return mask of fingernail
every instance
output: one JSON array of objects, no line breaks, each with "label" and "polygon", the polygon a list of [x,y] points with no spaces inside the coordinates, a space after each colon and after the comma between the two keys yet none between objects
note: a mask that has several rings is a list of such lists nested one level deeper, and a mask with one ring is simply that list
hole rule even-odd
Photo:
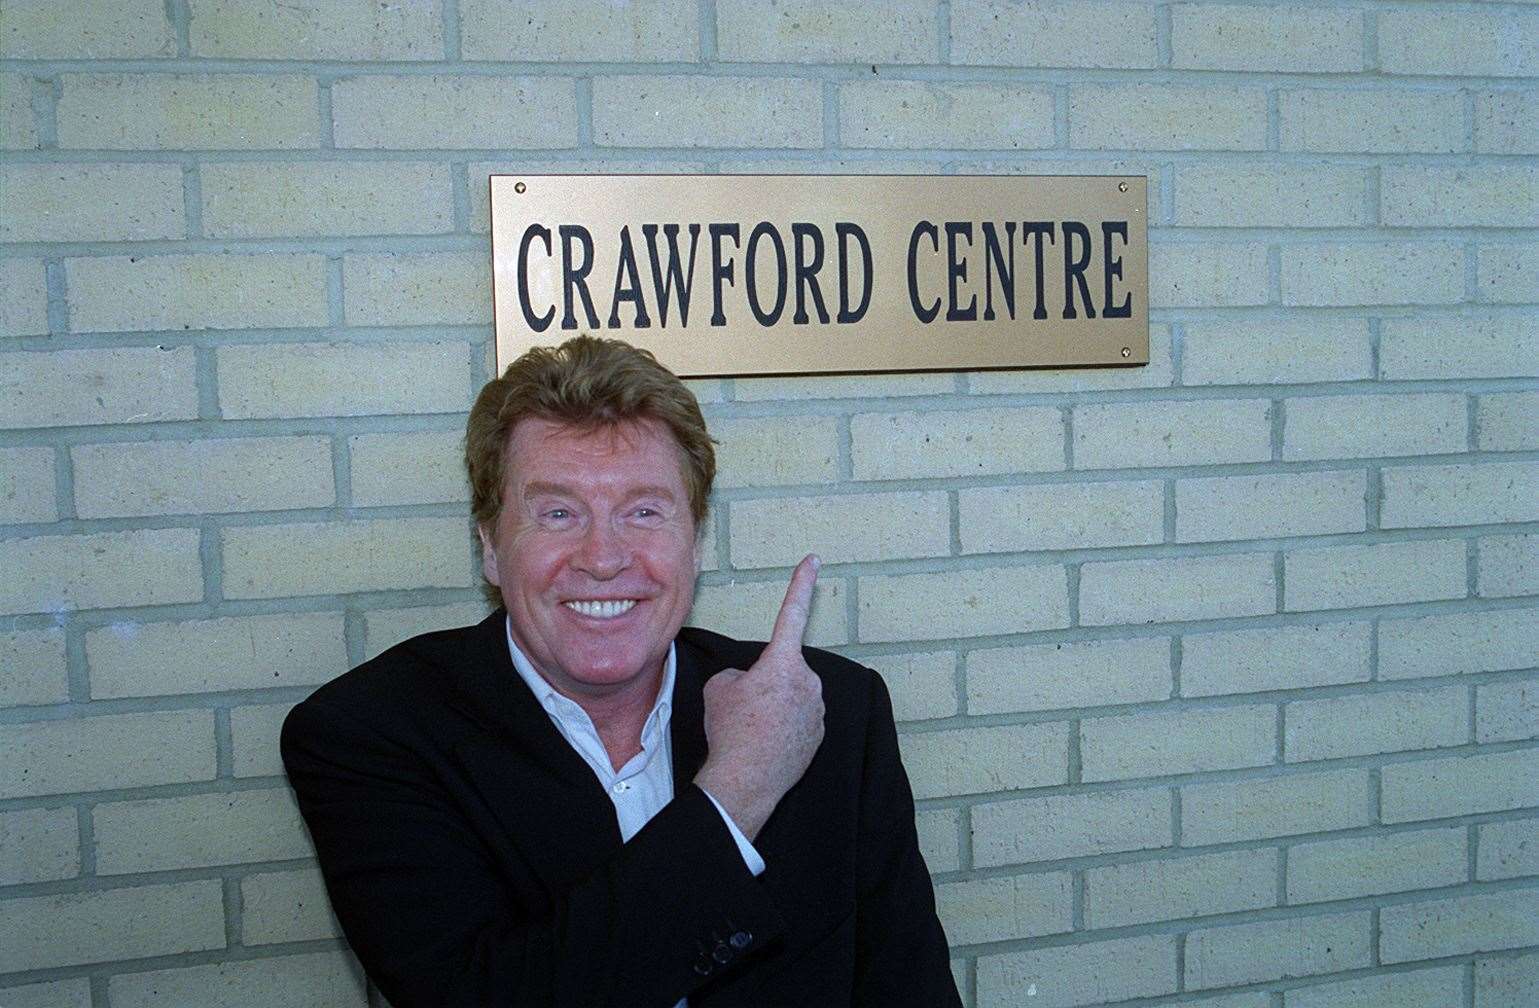
[{"label": "fingernail", "polygon": [[821,564],[821,559],[814,553],[811,557],[811,568],[814,573],[816,573],[820,570]]}]

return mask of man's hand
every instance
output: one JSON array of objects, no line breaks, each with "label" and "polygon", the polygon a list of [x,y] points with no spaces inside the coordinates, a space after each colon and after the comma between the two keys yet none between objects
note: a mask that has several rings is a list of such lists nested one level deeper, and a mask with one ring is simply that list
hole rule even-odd
[{"label": "man's hand", "polygon": [[795,568],[771,636],[759,659],[747,670],[726,669],[707,680],[704,690],[704,724],[710,755],[693,781],[722,804],[744,835],[753,840],[783,795],[803,776],[824,736],[822,683],[803,660],[802,648],[820,561],[810,554]]}]

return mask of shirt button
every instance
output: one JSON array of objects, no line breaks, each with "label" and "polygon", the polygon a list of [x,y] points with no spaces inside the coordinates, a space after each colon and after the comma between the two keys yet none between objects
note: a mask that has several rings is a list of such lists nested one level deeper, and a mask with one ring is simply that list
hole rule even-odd
[{"label": "shirt button", "polygon": [[630,786],[628,782],[624,781],[618,781],[613,787],[614,793],[624,793],[630,790]]}]

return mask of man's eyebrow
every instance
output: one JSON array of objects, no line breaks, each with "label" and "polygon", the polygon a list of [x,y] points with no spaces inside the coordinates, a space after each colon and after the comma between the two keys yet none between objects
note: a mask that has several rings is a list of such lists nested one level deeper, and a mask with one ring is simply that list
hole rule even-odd
[{"label": "man's eyebrow", "polygon": [[[535,481],[522,485],[522,496],[526,498],[538,495],[567,496],[578,496],[578,492],[572,487],[562,484],[544,481]],[[627,496],[629,500],[642,497],[657,497],[672,501],[676,499],[675,493],[665,485],[650,485],[635,486]]]}]

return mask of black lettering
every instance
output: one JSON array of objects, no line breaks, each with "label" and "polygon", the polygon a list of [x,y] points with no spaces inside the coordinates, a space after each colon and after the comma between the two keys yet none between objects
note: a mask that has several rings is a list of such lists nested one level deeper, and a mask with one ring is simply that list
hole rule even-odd
[{"label": "black lettering", "polygon": [[927,324],[933,322],[939,312],[941,301],[939,295],[928,309],[921,305],[918,291],[917,260],[919,239],[921,234],[928,234],[937,255],[939,251],[939,237],[938,230],[934,224],[922,219],[915,226],[911,234],[907,259],[908,288],[911,305],[916,317],[922,322]]},{"label": "black lettering", "polygon": [[965,236],[969,248],[972,243],[973,223],[948,221],[945,225],[948,262],[947,266],[949,299],[946,321],[975,321],[977,317],[976,294],[971,296],[967,309],[958,308],[958,282],[965,283],[967,277],[966,258],[958,259],[958,236]]},{"label": "black lettering", "polygon": [[700,225],[692,223],[688,227],[690,238],[688,268],[681,270],[677,239],[679,230],[679,225],[670,223],[661,226],[669,248],[669,260],[665,271],[660,263],[656,239],[658,224],[642,224],[642,230],[647,242],[658,309],[660,326],[667,327],[672,288],[677,285],[680,321],[680,326],[687,326],[687,321]]},{"label": "black lettering", "polygon": [[[840,309],[836,319],[839,324],[849,324],[859,321],[867,311],[872,297],[873,260],[871,247],[864,231],[856,224],[838,221],[835,226],[839,247],[840,275]],[[849,306],[849,287],[847,239],[852,237],[859,243],[862,256],[863,272],[863,285],[860,304],[853,311]]]},{"label": "black lettering", "polygon": [[1104,318],[1131,318],[1131,293],[1127,294],[1121,305],[1116,305],[1112,280],[1122,278],[1122,260],[1120,256],[1114,257],[1112,235],[1121,235],[1123,245],[1127,244],[1127,221],[1103,221],[1101,226],[1104,245],[1103,254],[1104,296],[1102,313]]},{"label": "black lettering", "polygon": [[1035,267],[1036,295],[1033,317],[1036,321],[1048,318],[1045,306],[1044,253],[1044,237],[1048,243],[1055,243],[1054,231],[1055,227],[1052,222],[1040,221],[1022,221],[1023,244],[1030,244],[1030,239],[1034,234],[1037,238],[1034,263]]},{"label": "black lettering", "polygon": [[651,323],[645,308],[644,298],[628,226],[623,226],[620,233],[620,244],[611,312],[608,322],[609,329],[620,328],[621,324],[619,313],[621,301],[631,301],[635,307],[634,328],[649,328]]},{"label": "black lettering", "polygon": [[[1008,318],[1015,320],[1015,293],[1014,284],[1015,262],[1013,239],[1016,225],[1014,221],[1005,222],[1006,238],[1002,249],[993,222],[983,222],[981,226],[985,245],[985,303],[983,319],[991,322],[996,316],[992,306],[993,270],[997,269],[1000,276],[1002,294],[1005,302]],[[1005,249],[1008,249],[1008,265],[1005,256]]]},{"label": "black lettering", "polygon": [[[576,329],[579,325],[574,313],[574,290],[580,294],[590,328],[598,328],[599,322],[587,284],[586,279],[593,266],[593,243],[591,235],[587,229],[579,225],[560,225],[558,229],[562,242],[564,311],[561,325],[562,329]],[[580,242],[583,250],[583,261],[580,267],[573,266],[573,238]]]},{"label": "black lettering", "polygon": [[[775,324],[782,313],[787,299],[788,277],[786,256],[783,242],[776,229],[768,222],[761,222],[752,230],[747,246],[747,261],[745,265],[745,276],[748,301],[752,313],[761,326],[769,327]],[[770,239],[775,251],[777,263],[776,296],[773,311],[764,312],[758,297],[756,272],[756,250],[759,240],[767,235]]]},{"label": "black lettering", "polygon": [[[1063,319],[1074,319],[1078,317],[1074,307],[1076,283],[1085,303],[1085,313],[1088,318],[1095,318],[1096,314],[1084,273],[1089,263],[1092,251],[1089,231],[1083,223],[1075,221],[1063,221],[1062,226],[1064,236],[1065,302]],[[1073,250],[1077,236],[1083,244],[1082,254],[1076,256]]]},{"label": "black lettering", "polygon": [[520,243],[518,257],[518,294],[523,317],[531,329],[536,332],[543,332],[550,326],[556,310],[553,304],[543,316],[535,316],[530,303],[529,276],[529,250],[534,238],[543,238],[547,257],[553,253],[551,230],[535,222],[526,229]]},{"label": "black lettering", "polygon": [[[807,324],[810,320],[805,308],[805,292],[810,290],[811,298],[821,324],[828,324],[829,318],[815,274],[821,269],[824,258],[824,244],[820,229],[815,224],[796,222],[791,225],[795,262],[795,309],[793,315],[793,324]],[[804,255],[803,238],[811,240],[811,257],[810,262]]]},{"label": "black lettering", "polygon": [[725,326],[726,320],[723,310],[723,280],[730,286],[735,286],[734,277],[734,263],[729,259],[724,261],[722,257],[721,238],[730,237],[735,248],[740,247],[740,235],[739,226],[735,223],[712,223],[707,226],[711,241],[712,259],[713,312],[710,322],[711,326]]}]

